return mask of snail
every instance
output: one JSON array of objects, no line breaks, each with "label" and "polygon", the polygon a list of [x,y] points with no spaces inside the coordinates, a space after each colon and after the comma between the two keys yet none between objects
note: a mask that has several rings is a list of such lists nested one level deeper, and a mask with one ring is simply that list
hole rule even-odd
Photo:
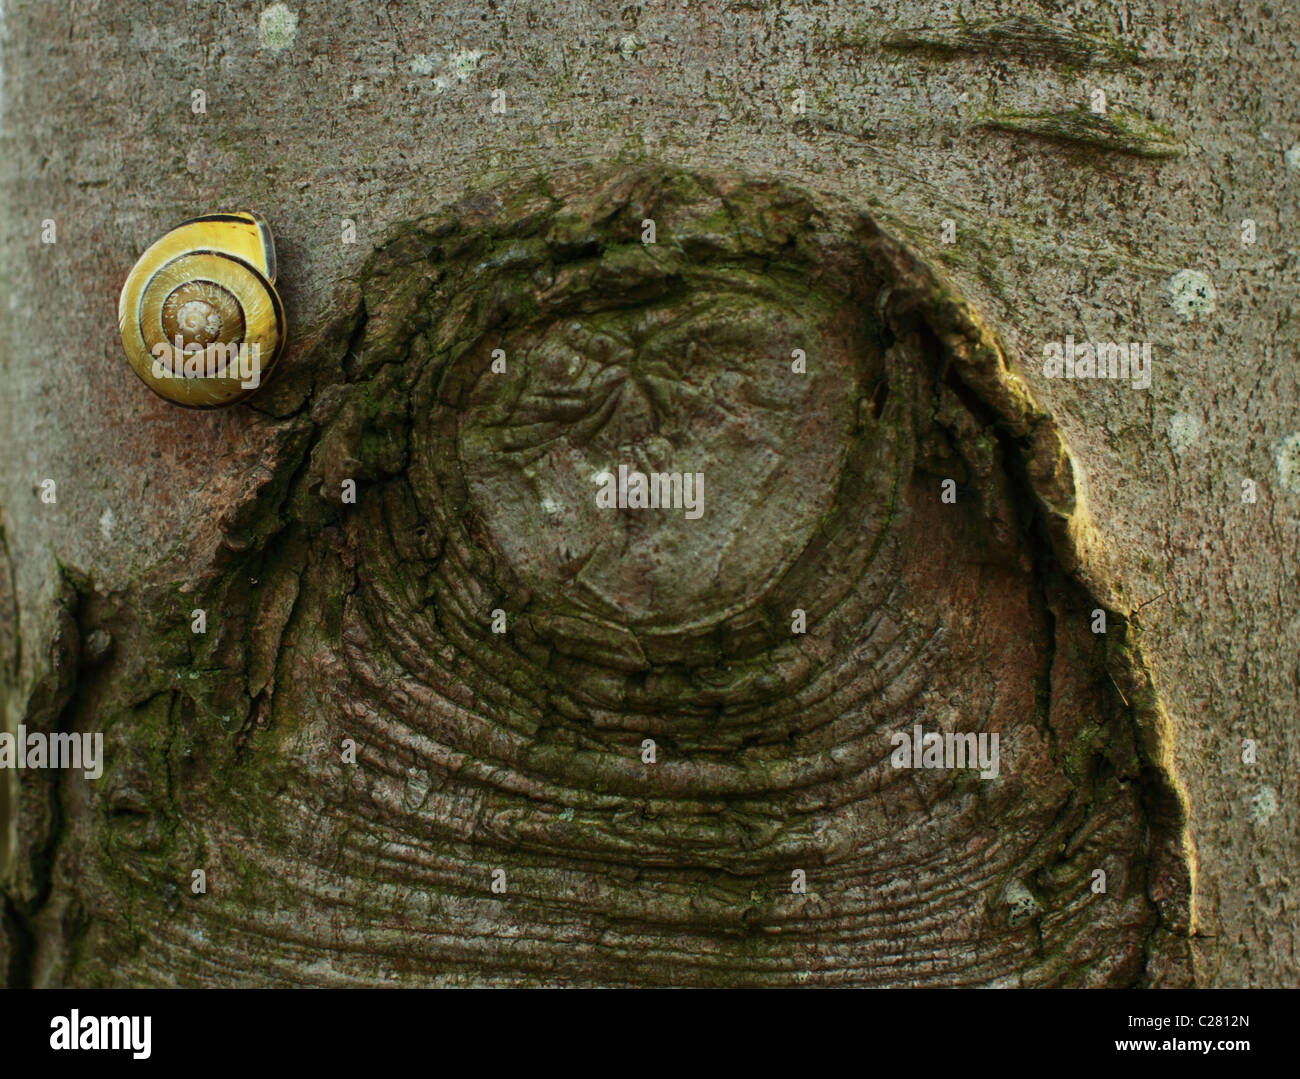
[{"label": "snail", "polygon": [[252,394],[271,372],[285,341],[286,326],[282,303],[275,290],[276,264],[272,234],[265,220],[254,212],[212,214],[190,220],[172,229],[146,249],[128,275],[119,301],[119,329],[131,368],[154,391],[172,403],[194,408],[213,408],[231,404]]}]

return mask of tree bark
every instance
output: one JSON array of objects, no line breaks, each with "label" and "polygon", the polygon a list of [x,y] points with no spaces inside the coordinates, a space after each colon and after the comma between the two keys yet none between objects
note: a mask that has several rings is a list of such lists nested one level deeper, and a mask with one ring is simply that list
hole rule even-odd
[{"label": "tree bark", "polygon": [[[916,5],[642,4],[619,12],[543,4],[493,9],[169,9],[110,2],[72,13],[19,4],[5,15],[2,61],[7,305],[0,317],[7,400],[0,635],[10,731],[103,733],[105,772],[9,771],[0,963],[9,984],[1228,985],[1295,981],[1294,626],[1284,599],[1299,483],[1287,449],[1297,385],[1285,358],[1295,266],[1282,233],[1300,178],[1272,116],[1295,92],[1293,14],[1228,12],[1214,25],[1164,3],[1083,18],[979,4],[958,21]],[[141,249],[186,216],[247,207],[275,226],[291,344],[272,382],[243,406],[197,414],[154,399],[125,367],[113,317],[117,288]],[[1150,342],[1151,386],[1044,378],[1044,345],[1066,339]],[[704,514],[599,507],[594,480],[618,467],[703,475]],[[1000,773],[894,767],[893,736],[916,729],[1000,736]]]}]

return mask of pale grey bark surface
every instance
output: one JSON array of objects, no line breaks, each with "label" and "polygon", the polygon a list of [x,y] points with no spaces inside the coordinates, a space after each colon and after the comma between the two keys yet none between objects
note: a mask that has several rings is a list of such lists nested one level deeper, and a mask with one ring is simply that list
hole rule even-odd
[{"label": "pale grey bark surface", "polygon": [[[306,386],[300,363],[365,261],[393,226],[477,190],[491,193],[530,173],[645,159],[777,178],[869,209],[949,275],[1010,347],[1017,373],[1060,426],[1085,484],[1090,514],[1130,609],[1143,604],[1144,649],[1174,724],[1174,762],[1187,790],[1197,860],[1195,948],[1204,985],[1295,985],[1298,965],[1297,624],[1294,585],[1300,477],[1282,446],[1298,429],[1296,212],[1300,205],[1298,89],[1297,12],[1281,4],[567,4],[294,5],[294,30],[258,6],[108,2],[61,7],[5,3],[0,101],[0,243],[3,472],[0,493],[14,615],[0,617],[13,671],[5,718],[16,726],[58,626],[57,564],[76,568],[105,593],[125,588],[158,561],[209,549],[232,510],[268,481],[273,426],[244,410],[186,413],[153,398],[125,367],[115,326],[117,289],[139,252],[170,225],[205,211],[251,208],[272,221],[293,337],[281,378]],[[1043,379],[1043,344],[1065,338],[1151,342],[1156,360],[1150,389]],[[1208,274],[1217,296],[1191,321],[1170,300],[1169,279],[1184,269]],[[1029,14],[1056,31],[1019,24],[999,34],[952,28],[960,22]],[[1106,91],[1110,123],[1083,118],[1096,88]],[[40,483],[56,480],[58,504],[41,503]],[[1258,743],[1258,764],[1242,763],[1243,739]],[[340,243],[344,218],[356,223],[357,244]],[[941,244],[943,220],[956,222],[956,244]],[[1256,243],[1242,245],[1242,220],[1256,222]],[[44,220],[56,222],[57,243],[41,244]],[[495,89],[505,90],[506,114],[491,111]],[[191,111],[194,90],[206,93],[206,114]],[[1258,501],[1243,502],[1243,480],[1254,480]],[[795,90],[806,92],[807,113],[792,110]],[[274,413],[274,393],[253,406]]]}]

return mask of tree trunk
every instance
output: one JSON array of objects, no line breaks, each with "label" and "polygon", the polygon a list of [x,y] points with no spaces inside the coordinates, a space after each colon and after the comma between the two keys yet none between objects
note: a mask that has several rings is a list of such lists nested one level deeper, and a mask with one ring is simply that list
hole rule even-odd
[{"label": "tree trunk", "polygon": [[[1182,5],[1126,6],[1097,20],[979,3],[952,19],[917,6],[752,4],[492,7],[168,10],[111,1],[82,12],[19,4],[4,16],[3,78],[6,434],[0,634],[9,732],[103,735],[103,776],[32,766],[6,769],[0,964],[10,985],[724,985],[1289,985],[1295,978],[1294,620],[1285,614],[1300,476],[1289,426],[1298,387],[1285,358],[1296,266],[1280,230],[1295,212],[1300,154],[1272,118],[1295,96],[1294,13],[1228,11],[1202,24]],[[153,397],[126,367],[114,317],[117,289],[144,246],[188,216],[255,209],[274,226],[291,343],[270,383],[246,403],[207,413]],[[1066,341],[1150,344],[1151,379],[1053,378],[1045,362]],[[654,509],[626,497],[636,474],[677,476]],[[995,756],[929,766],[925,736]]]}]

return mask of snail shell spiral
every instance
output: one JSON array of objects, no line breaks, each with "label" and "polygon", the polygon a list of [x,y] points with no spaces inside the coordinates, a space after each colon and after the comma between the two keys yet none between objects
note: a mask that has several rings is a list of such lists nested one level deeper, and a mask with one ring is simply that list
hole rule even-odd
[{"label": "snail shell spiral", "polygon": [[129,274],[119,302],[119,328],[131,368],[154,391],[171,402],[192,408],[213,408],[230,404],[250,396],[270,374],[286,339],[283,306],[275,290],[276,264],[272,234],[265,220],[253,212],[210,214],[185,222],[164,235],[144,252]]}]

